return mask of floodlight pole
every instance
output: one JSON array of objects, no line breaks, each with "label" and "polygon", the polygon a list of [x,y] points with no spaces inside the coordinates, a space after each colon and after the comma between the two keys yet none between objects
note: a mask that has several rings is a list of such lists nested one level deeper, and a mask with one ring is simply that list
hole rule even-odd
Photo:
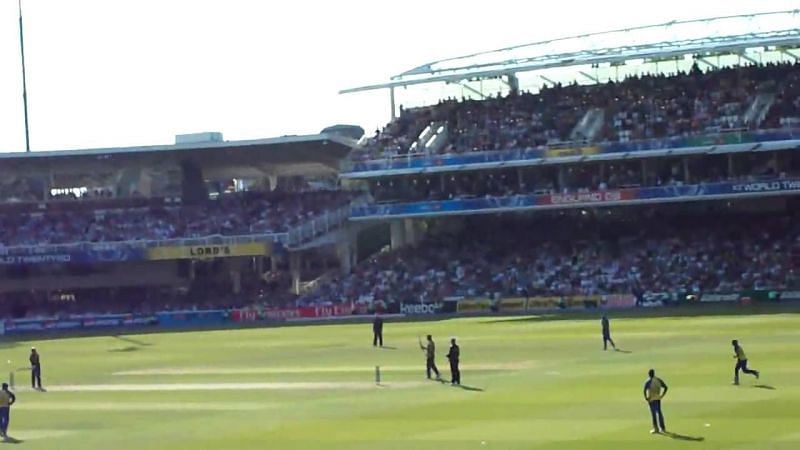
[{"label": "floodlight pole", "polygon": [[395,91],[394,87],[390,87],[389,89],[390,93],[390,104],[391,112],[390,116],[392,121],[396,119],[396,108]]},{"label": "floodlight pole", "polygon": [[23,94],[24,122],[25,130],[25,136],[26,152],[30,152],[29,124],[27,94],[25,60],[24,45],[23,30],[23,20],[21,4],[22,0],[18,0],[19,16],[20,49],[21,53],[21,66],[22,72]]}]

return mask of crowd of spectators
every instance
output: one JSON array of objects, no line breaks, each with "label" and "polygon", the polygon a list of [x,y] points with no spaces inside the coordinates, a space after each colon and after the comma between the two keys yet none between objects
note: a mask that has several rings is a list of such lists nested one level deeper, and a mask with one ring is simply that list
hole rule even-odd
[{"label": "crowd of spectators", "polygon": [[0,214],[0,248],[7,246],[53,244],[64,244],[78,242],[104,242],[171,239],[176,238],[195,238],[216,235],[243,235],[287,232],[291,227],[302,223],[318,215],[345,205],[354,197],[354,193],[332,190],[293,192],[247,192],[223,195],[216,199],[192,206],[153,206],[118,209],[94,209],[61,207],[51,211],[37,212],[12,212]]},{"label": "crowd of spectators", "polygon": [[357,266],[350,275],[334,280],[299,301],[307,303],[354,301],[389,304],[403,302],[434,302],[453,296],[492,298],[515,296],[567,296],[613,294],[640,294],[646,292],[725,292],[754,288],[798,288],[800,263],[800,223],[795,215],[745,216],[726,214],[695,216],[666,216],[650,212],[622,210],[619,214],[573,215],[554,214],[544,218],[478,218],[469,220],[462,230],[434,234],[416,245],[377,255]]},{"label": "crowd of spectators", "polygon": [[[645,139],[687,136],[748,128],[774,128],[794,125],[800,117],[799,64],[770,64],[733,67],[703,72],[695,65],[688,73],[647,75],[604,84],[584,85],[577,84],[545,86],[536,94],[527,93],[476,100],[445,100],[434,106],[401,110],[400,116],[369,139],[361,152],[354,152],[354,159],[372,159],[422,152],[423,148],[414,144],[424,129],[432,124],[445,124],[447,128],[447,142],[436,150],[446,154],[511,149],[529,149],[545,145],[555,145],[579,139],[600,142],[623,142]],[[586,113],[594,108],[603,112],[603,124],[594,136],[573,136],[572,132]],[[757,118],[747,121],[746,112],[757,96],[763,94],[775,95],[775,101],[762,124]]]}]

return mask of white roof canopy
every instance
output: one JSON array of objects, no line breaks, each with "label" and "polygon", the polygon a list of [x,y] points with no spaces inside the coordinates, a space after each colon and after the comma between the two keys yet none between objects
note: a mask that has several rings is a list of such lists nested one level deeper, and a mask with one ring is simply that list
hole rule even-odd
[{"label": "white roof canopy", "polygon": [[800,46],[800,10],[791,10],[680,21],[571,36],[460,56],[427,63],[392,77],[389,82],[344,89],[339,93],[349,93],[437,82],[456,82],[472,79],[491,78],[556,67],[622,62],[636,59],[665,58],[696,54],[735,53],[754,47],[793,48]]}]

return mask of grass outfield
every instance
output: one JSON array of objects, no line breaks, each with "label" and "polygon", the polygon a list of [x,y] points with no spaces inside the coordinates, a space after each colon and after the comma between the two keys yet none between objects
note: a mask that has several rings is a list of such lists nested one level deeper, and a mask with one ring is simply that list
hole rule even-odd
[{"label": "grass outfield", "polygon": [[[12,366],[24,365],[30,345],[39,347],[42,357],[46,394],[26,391],[27,373],[18,373],[18,405],[13,406],[10,433],[26,449],[137,449],[329,449],[410,450],[529,449],[591,450],[657,449],[794,450],[800,448],[800,315],[785,312],[771,315],[652,318],[612,318],[612,335],[625,352],[602,352],[598,319],[541,321],[536,318],[471,318],[419,323],[386,323],[386,343],[395,349],[372,349],[369,324],[314,326],[114,337],[96,337],[1,343],[2,360],[12,359]],[[461,343],[464,390],[424,380],[424,359],[416,337],[431,332],[438,343],[438,366],[449,377],[445,358],[448,336],[456,335]],[[651,436],[649,413],[642,396],[642,385],[651,366],[671,386],[663,405],[668,429],[680,436]],[[745,375],[741,386],[732,386],[731,338],[739,338],[750,359],[750,365],[762,371],[761,381]],[[385,387],[375,387],[373,380],[374,365],[382,365]]]}]

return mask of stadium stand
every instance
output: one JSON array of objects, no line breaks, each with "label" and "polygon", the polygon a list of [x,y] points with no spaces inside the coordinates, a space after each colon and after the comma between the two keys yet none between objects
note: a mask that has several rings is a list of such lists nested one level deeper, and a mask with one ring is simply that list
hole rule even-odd
[{"label": "stadium stand", "polygon": [[690,208],[670,212],[661,209],[586,211],[550,214],[533,218],[511,216],[469,219],[462,229],[433,232],[423,242],[370,258],[345,277],[327,284],[317,292],[299,300],[300,304],[348,301],[377,302],[384,304],[439,302],[453,296],[491,298],[526,296],[563,296],[617,294],[639,294],[680,289],[695,293],[749,289],[796,289],[800,286],[792,249],[800,251],[800,224],[795,213],[784,215],[743,214],[727,211],[686,213]]},{"label": "stadium stand", "polygon": [[[520,149],[591,142],[625,142],[668,137],[682,137],[729,130],[776,128],[792,125],[797,119],[798,63],[742,66],[702,72],[696,64],[689,72],[670,76],[660,74],[629,78],[617,83],[586,85],[577,84],[545,86],[536,94],[525,93],[481,100],[445,100],[434,106],[403,110],[397,119],[375,134],[362,151],[352,154],[355,159],[361,160],[419,154],[431,149],[414,145],[423,130],[432,124],[443,124],[448,130],[448,142],[438,148],[438,153],[445,154]],[[602,125],[596,133],[572,135],[579,122],[591,110],[595,110],[602,119]],[[771,105],[765,117],[749,117],[748,112],[756,101],[764,101]]]},{"label": "stadium stand", "polygon": [[354,195],[341,191],[311,191],[295,193],[289,192],[227,194],[201,204],[189,206],[176,206],[154,199],[113,203],[91,202],[81,203],[82,208],[75,208],[76,203],[62,203],[43,212],[10,212],[24,210],[26,205],[11,203],[0,219],[0,246],[51,244],[66,244],[78,242],[103,242],[197,238],[217,235],[228,236],[285,232],[291,227],[322,213],[348,204]]}]

